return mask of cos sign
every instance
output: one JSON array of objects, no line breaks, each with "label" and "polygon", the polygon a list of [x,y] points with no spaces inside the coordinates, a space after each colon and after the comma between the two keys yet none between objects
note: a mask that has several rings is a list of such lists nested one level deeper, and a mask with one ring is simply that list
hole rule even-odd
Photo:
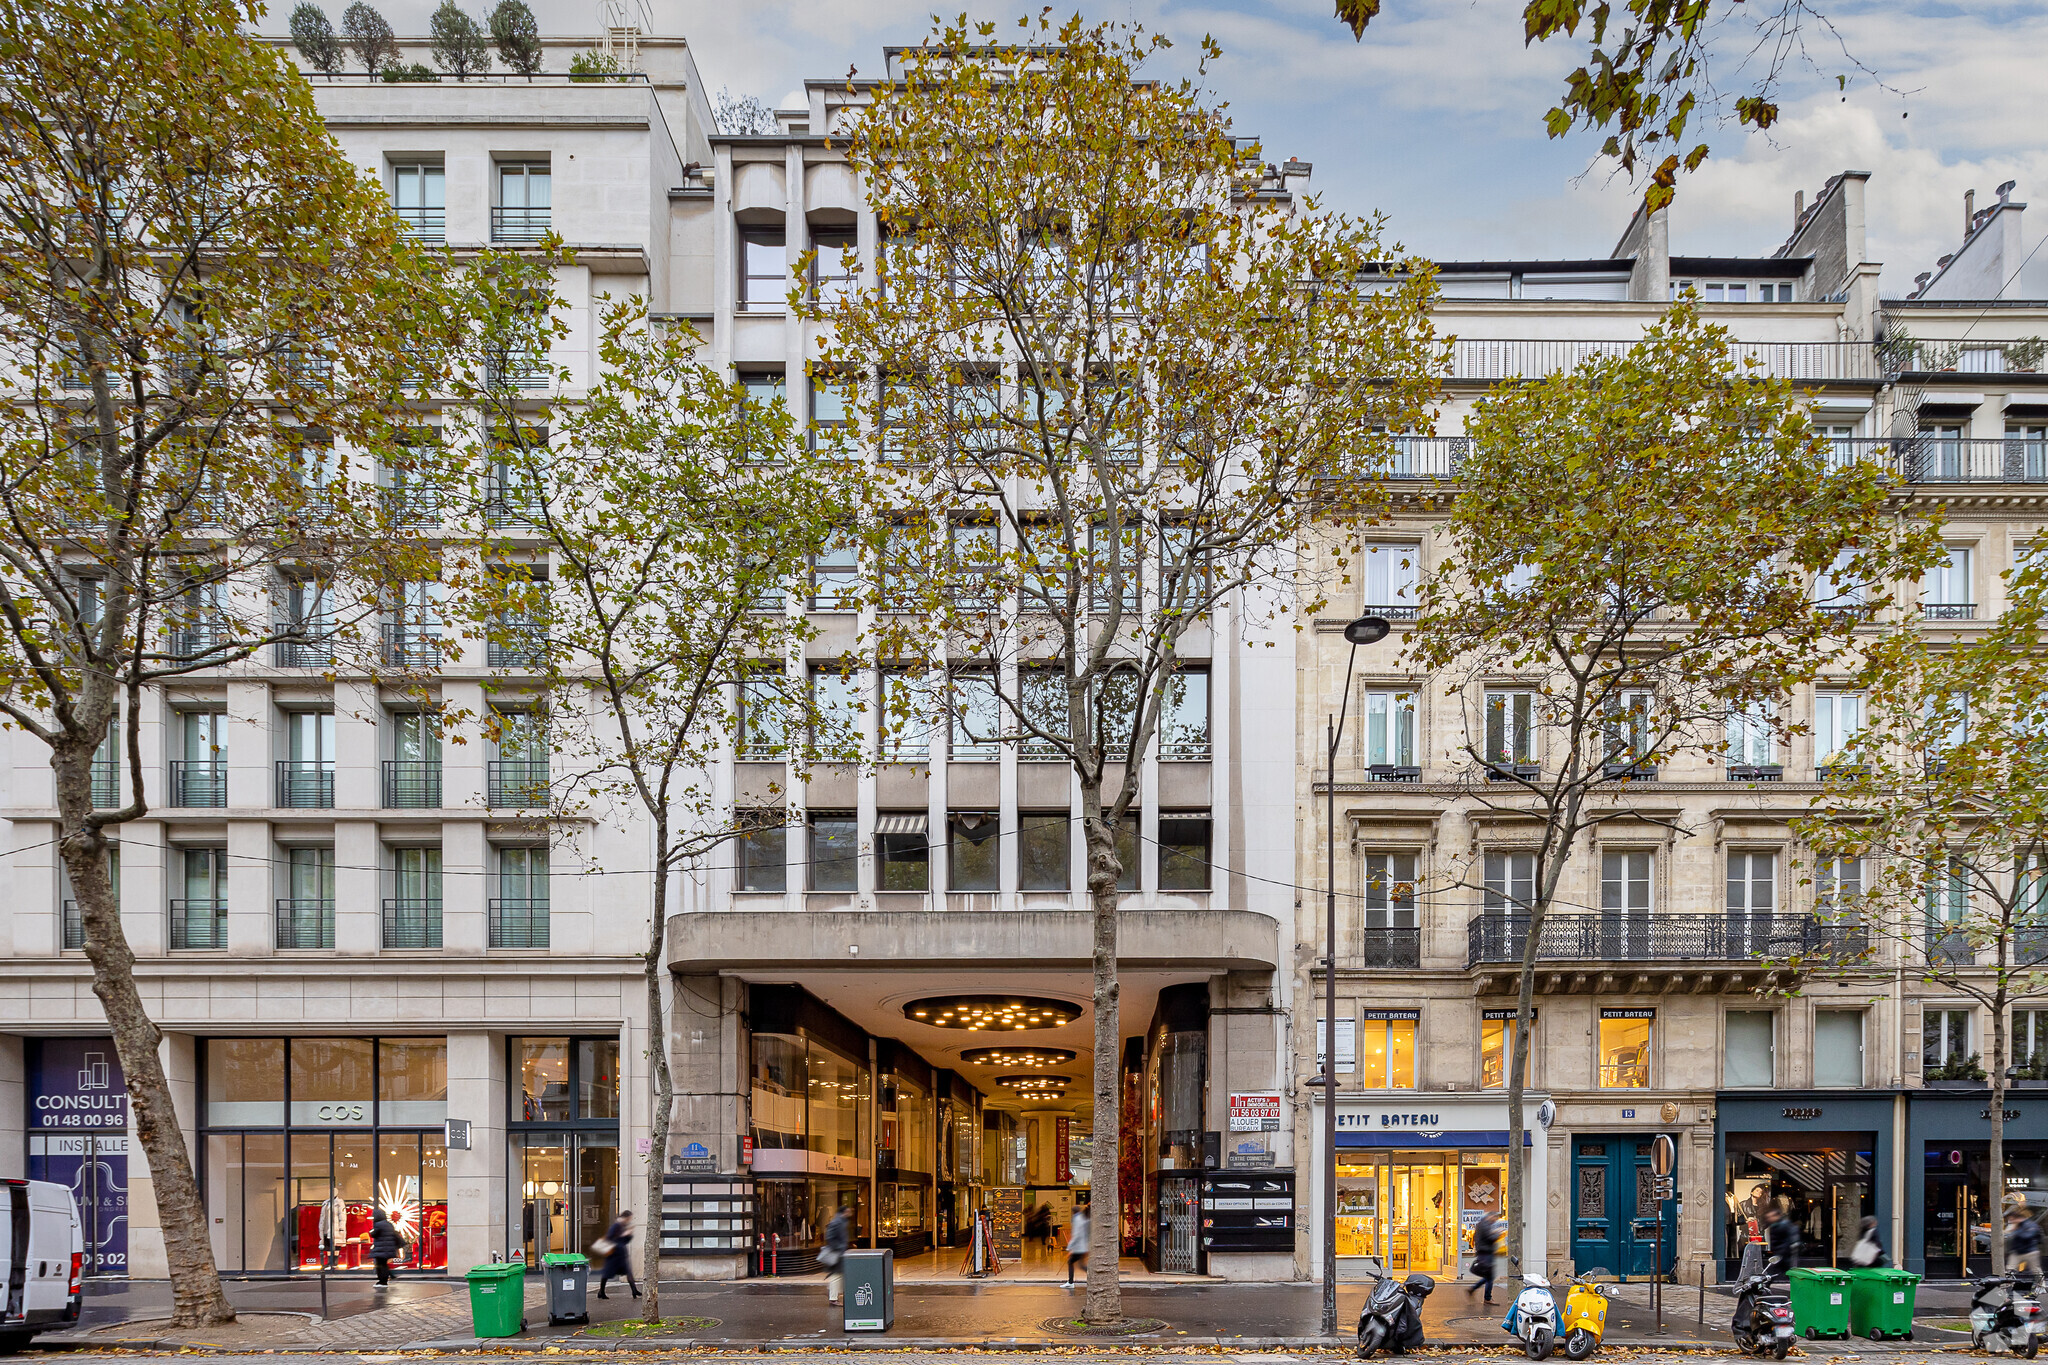
[{"label": "cos sign", "polygon": [[325,1104],[317,1107],[315,1116],[319,1121],[330,1122],[339,1122],[362,1121],[366,1119],[367,1106],[360,1104]]}]

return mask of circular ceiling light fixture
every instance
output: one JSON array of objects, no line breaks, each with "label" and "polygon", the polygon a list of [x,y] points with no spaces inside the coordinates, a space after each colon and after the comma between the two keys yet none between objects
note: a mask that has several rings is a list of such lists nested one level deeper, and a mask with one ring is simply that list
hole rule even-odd
[{"label": "circular ceiling light fixture", "polygon": [[1063,1095],[1067,1086],[1072,1082],[1073,1077],[1063,1074],[1004,1075],[997,1078],[996,1084],[1013,1089],[1021,1093]]},{"label": "circular ceiling light fixture", "polygon": [[1080,1008],[1065,1001],[1030,996],[981,994],[917,999],[903,1006],[903,1014],[909,1020],[942,1028],[996,1033],[1058,1028],[1078,1018]]},{"label": "circular ceiling light fixture", "polygon": [[1071,1050],[1052,1048],[1022,1047],[991,1047],[965,1050],[961,1055],[963,1063],[973,1065],[987,1065],[1006,1069],[1043,1070],[1073,1061],[1077,1054]]}]

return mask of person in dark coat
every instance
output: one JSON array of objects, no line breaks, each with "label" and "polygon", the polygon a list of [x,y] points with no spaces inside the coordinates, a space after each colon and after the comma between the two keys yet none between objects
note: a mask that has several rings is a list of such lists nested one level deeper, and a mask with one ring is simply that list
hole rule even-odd
[{"label": "person in dark coat", "polygon": [[378,1286],[390,1284],[390,1261],[403,1255],[403,1245],[395,1226],[384,1212],[379,1209],[371,1226],[370,1255],[373,1262]]},{"label": "person in dark coat", "polygon": [[1799,1226],[1775,1203],[1765,1210],[1766,1267],[1773,1278],[1789,1277],[1789,1272],[1797,1267],[1801,1242]]},{"label": "person in dark coat", "polygon": [[1883,1246],[1878,1227],[1878,1220],[1873,1216],[1866,1215],[1861,1220],[1858,1240],[1852,1249],[1851,1260],[1854,1266],[1867,1268],[1889,1268],[1891,1264]]},{"label": "person in dark coat", "polygon": [[829,1304],[839,1304],[843,1293],[843,1258],[850,1246],[853,1226],[850,1207],[843,1203],[838,1206],[825,1228],[819,1262],[826,1269],[826,1285]]},{"label": "person in dark coat", "polygon": [[1468,1296],[1483,1289],[1486,1303],[1491,1304],[1496,1275],[1497,1255],[1501,1226],[1489,1210],[1483,1213],[1473,1230],[1474,1257],[1471,1268],[1476,1280],[1468,1289]]},{"label": "person in dark coat", "polygon": [[610,1244],[601,1268],[598,1298],[607,1298],[606,1286],[610,1278],[621,1276],[627,1279],[632,1298],[641,1297],[630,1263],[630,1247],[633,1237],[633,1216],[630,1211],[621,1211],[605,1233],[605,1240]]}]

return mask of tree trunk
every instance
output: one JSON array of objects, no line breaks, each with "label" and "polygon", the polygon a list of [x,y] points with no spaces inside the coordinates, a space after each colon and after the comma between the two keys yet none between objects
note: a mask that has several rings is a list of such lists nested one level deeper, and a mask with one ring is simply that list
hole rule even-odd
[{"label": "tree trunk", "polygon": [[1524,1274],[1528,1265],[1526,1201],[1528,1160],[1524,1138],[1526,1123],[1524,1100],[1530,1039],[1533,1017],[1533,980],[1542,923],[1547,904],[1541,903],[1531,909],[1520,969],[1515,1026],[1508,1081],[1508,1231],[1507,1242],[1512,1270]]},{"label": "tree trunk", "polygon": [[654,1071],[654,1098],[643,1232],[643,1278],[645,1282],[642,1320],[651,1323],[661,1319],[659,1273],[665,1174],[673,1104],[673,1082],[667,1055],[664,998],[666,967],[664,963],[668,842],[665,833],[657,837],[652,927],[644,969],[649,1015],[649,1055]]},{"label": "tree trunk", "polygon": [[133,977],[134,956],[125,938],[107,862],[104,831],[85,823],[92,806],[90,783],[91,748],[53,753],[60,823],[59,849],[80,908],[86,955],[93,968],[93,989],[102,1004],[130,1098],[135,1130],[149,1167],[173,1292],[173,1327],[215,1326],[235,1320],[214,1263],[206,1215],[159,1052],[163,1034],[145,1010]]},{"label": "tree trunk", "polygon": [[1090,1188],[1090,1230],[1085,1318],[1092,1325],[1114,1324],[1123,1321],[1119,1278],[1120,1230],[1119,1214],[1121,1058],[1117,956],[1118,883],[1120,874],[1111,828],[1101,817],[1099,785],[1083,781],[1082,794],[1087,860],[1087,882],[1093,914],[1092,967],[1094,1020],[1093,1129]]},{"label": "tree trunk", "polygon": [[[2006,1259],[2004,1236],[2005,1185],[2003,1151],[2004,1109],[2006,1091],[2005,1056],[2008,1045],[2004,994],[2001,990],[1991,1009],[1992,1045],[1988,1070],[1990,1090],[1987,1189],[1991,1275],[2003,1274]],[[1969,1236],[1969,1228],[1960,1230],[1964,1237]],[[2031,1268],[2038,1274],[2038,1266]]]}]

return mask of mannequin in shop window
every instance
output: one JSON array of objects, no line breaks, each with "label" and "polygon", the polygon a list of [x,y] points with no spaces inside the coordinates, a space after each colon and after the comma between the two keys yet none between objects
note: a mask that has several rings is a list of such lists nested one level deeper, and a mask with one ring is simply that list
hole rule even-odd
[{"label": "mannequin in shop window", "polygon": [[319,1221],[319,1233],[323,1266],[333,1264],[337,1247],[347,1240],[347,1206],[341,1195],[336,1191],[322,1205]]}]

